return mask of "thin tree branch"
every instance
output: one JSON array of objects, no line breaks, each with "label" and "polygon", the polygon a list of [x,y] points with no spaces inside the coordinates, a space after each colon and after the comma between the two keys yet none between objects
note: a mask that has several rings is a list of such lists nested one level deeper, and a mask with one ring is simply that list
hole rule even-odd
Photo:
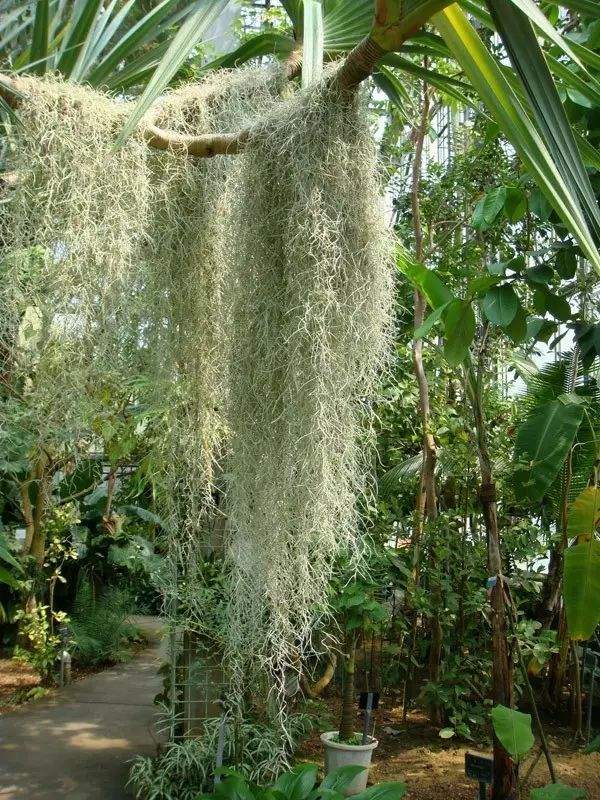
[{"label": "thin tree branch", "polygon": [[[408,23],[402,18],[402,4],[392,0],[376,0],[375,17],[371,34],[363,39],[347,56],[343,64],[333,79],[342,92],[354,93],[361,82],[372,74],[378,62],[386,53],[398,50],[426,21],[417,16]],[[217,155],[233,155],[242,151],[252,135],[252,128],[233,133],[215,133],[192,136],[161,129],[147,118],[142,127],[142,136],[150,147],[161,150],[169,150],[196,157],[211,157]],[[18,108],[24,93],[21,80],[0,73],[0,96],[14,109]],[[287,77],[292,78],[298,73],[302,57],[300,48],[296,48],[289,57],[284,67]],[[440,0],[438,9],[449,4],[451,0]]]}]

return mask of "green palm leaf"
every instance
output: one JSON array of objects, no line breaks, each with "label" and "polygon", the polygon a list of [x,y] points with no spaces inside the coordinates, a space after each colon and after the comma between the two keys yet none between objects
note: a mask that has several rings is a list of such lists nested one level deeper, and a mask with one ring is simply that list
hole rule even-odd
[{"label": "green palm leaf", "polygon": [[135,129],[146,112],[167,86],[178,70],[187,58],[192,50],[200,41],[229,3],[229,0],[206,0],[197,4],[196,10],[185,20],[153,74],[118,138],[118,143],[122,144]]},{"label": "green palm leaf", "polygon": [[62,74],[68,77],[76,63],[81,49],[86,41],[89,33],[94,23],[97,14],[102,4],[101,0],[88,0],[82,6],[78,16],[75,16],[73,21],[68,30],[67,35],[63,38],[57,68]]},{"label": "green palm leaf", "polygon": [[566,114],[531,24],[525,15],[508,0],[489,0],[493,19],[507,49],[512,64],[519,76],[526,92],[539,129],[560,170],[561,175],[571,194],[578,196],[588,222],[596,236],[600,235],[600,211]]},{"label": "green palm leaf", "polygon": [[290,55],[295,46],[294,40],[288,36],[274,31],[268,31],[254,35],[249,38],[236,49],[213,60],[204,66],[205,70],[221,68],[232,68],[243,64],[253,59],[268,55],[274,55],[282,59]]},{"label": "green palm leaf", "polygon": [[562,399],[552,400],[537,407],[519,427],[515,444],[515,462],[514,482],[517,495],[532,500],[541,500],[561,470],[568,453],[573,445],[578,430],[584,416],[584,405],[580,402],[570,402],[564,395]]},{"label": "green palm leaf", "polygon": [[585,640],[591,637],[600,621],[600,543],[594,533],[584,541],[566,549],[564,555],[564,581],[563,592],[568,628],[571,638],[578,640]]},{"label": "green palm leaf", "polygon": [[433,21],[485,104],[490,113],[501,126],[504,133],[511,142],[564,223],[579,243],[590,261],[600,275],[600,255],[581,210],[577,196],[573,194],[554,162],[553,157],[537,132],[518,97],[504,76],[502,71],[461,9],[455,4],[435,15]]},{"label": "green palm leaf", "polygon": [[164,19],[172,12],[175,0],[163,0],[125,33],[111,49],[90,72],[86,79],[93,85],[99,86],[112,75],[120,64],[142,45],[153,39],[156,35],[157,28]]},{"label": "green palm leaf", "polygon": [[30,58],[33,65],[30,71],[36,74],[42,74],[46,71],[49,39],[49,4],[48,0],[38,0],[33,26],[32,41],[30,52]]}]

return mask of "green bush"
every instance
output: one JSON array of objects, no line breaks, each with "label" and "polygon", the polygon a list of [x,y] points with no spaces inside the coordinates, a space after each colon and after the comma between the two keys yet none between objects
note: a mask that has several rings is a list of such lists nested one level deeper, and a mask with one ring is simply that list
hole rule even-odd
[{"label": "green bush", "polygon": [[140,635],[139,629],[128,621],[128,615],[132,612],[133,600],[129,592],[116,587],[108,587],[95,595],[89,582],[82,582],[78,589],[74,606],[70,616],[70,626],[72,638],[72,653],[75,660],[81,665],[95,665],[106,662],[116,662],[127,660],[130,654],[129,644]]},{"label": "green bush", "polygon": [[[318,766],[316,764],[304,763],[296,766],[291,770],[280,775],[270,789],[249,784],[243,774],[229,770],[223,770],[225,778],[214,786],[214,793],[210,795],[198,795],[194,800],[208,800],[212,797],[222,800],[269,800],[274,797],[278,800],[345,800],[345,791],[356,777],[366,769],[353,764],[341,767],[327,774],[317,787]],[[372,786],[353,796],[355,800],[399,800],[406,794],[407,786],[400,782],[388,782]]]},{"label": "green bush", "polygon": [[[196,800],[199,794],[210,788],[213,784],[220,718],[207,718],[204,722],[204,729],[201,736],[170,743],[157,759],[139,756],[134,759],[130,772],[129,782],[138,800]],[[307,714],[292,714],[288,721],[290,738],[283,750],[278,731],[266,724],[247,721],[227,724],[224,743],[223,763],[227,767],[235,765],[247,780],[260,783],[271,782],[287,766],[287,759],[300,739],[310,730],[311,721]],[[244,763],[238,764],[241,755]]]}]

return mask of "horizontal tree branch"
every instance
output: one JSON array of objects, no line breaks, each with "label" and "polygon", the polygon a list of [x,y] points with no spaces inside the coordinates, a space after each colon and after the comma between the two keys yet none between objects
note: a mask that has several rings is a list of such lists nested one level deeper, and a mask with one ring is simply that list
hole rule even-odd
[{"label": "horizontal tree branch", "polygon": [[[345,61],[332,78],[342,93],[352,94],[361,83],[372,74],[378,62],[386,53],[397,50],[426,20],[420,18],[410,21],[408,30],[402,17],[402,4],[394,0],[376,0],[376,12],[372,32],[359,43],[346,57]],[[162,129],[147,119],[142,124],[142,136],[149,146],[161,150],[169,150],[196,157],[211,157],[217,155],[233,155],[242,151],[252,135],[252,128],[233,133],[212,133],[192,136]],[[11,107],[18,108],[22,93],[17,78],[0,75],[0,94]],[[288,78],[294,77],[300,69],[302,56],[301,49],[297,47],[290,55],[283,67]],[[437,5],[447,5],[451,0],[439,0]]]}]

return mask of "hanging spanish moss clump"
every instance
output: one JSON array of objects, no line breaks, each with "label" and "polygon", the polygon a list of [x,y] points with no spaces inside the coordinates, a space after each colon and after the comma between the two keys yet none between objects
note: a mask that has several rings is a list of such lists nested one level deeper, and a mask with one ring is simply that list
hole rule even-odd
[{"label": "hanging spanish moss clump", "polygon": [[354,548],[358,540],[357,500],[367,489],[370,402],[379,373],[385,363],[391,330],[392,275],[390,242],[382,216],[374,146],[363,99],[341,95],[332,80],[326,82],[280,106],[257,131],[245,159],[236,227],[238,231],[229,414],[232,454],[228,470],[228,510],[234,583],[230,611],[232,660],[241,672],[266,667],[274,680],[274,690],[281,699],[291,673],[298,671],[300,656],[308,645],[318,612],[327,606],[327,588],[335,558],[342,548]]},{"label": "hanging spanish moss clump", "polygon": [[120,374],[135,350],[135,341],[120,321],[128,306],[128,298],[139,282],[138,248],[147,216],[148,183],[145,145],[136,138],[117,153],[113,148],[115,137],[125,118],[126,109],[99,93],[54,79],[22,79],[24,99],[19,110],[20,124],[16,124],[7,139],[6,166],[15,179],[14,189],[9,185],[0,208],[0,236],[2,271],[0,348],[4,383],[18,400],[24,427],[28,426],[34,443],[47,450],[87,433],[97,408],[97,395],[102,383]]},{"label": "hanging spanish moss clump", "polygon": [[[222,555],[223,508],[214,502],[219,496],[217,486],[225,444],[227,425],[225,414],[228,377],[231,266],[231,205],[237,191],[241,163],[235,158],[192,159],[175,152],[150,155],[154,188],[145,257],[147,266],[146,307],[152,310],[147,337],[152,385],[151,405],[164,411],[160,416],[163,435],[159,435],[153,461],[159,513],[166,523],[172,571],[165,588],[170,608],[178,607],[177,617],[184,616],[187,628],[209,636],[216,636],[213,609],[207,609],[202,563],[209,554]],[[277,71],[260,69],[217,72],[198,84],[175,91],[162,102],[157,124],[180,134],[241,130],[265,113],[279,100],[282,79]]]},{"label": "hanging spanish moss clump", "polygon": [[[367,487],[370,401],[389,346],[392,287],[389,241],[381,214],[374,148],[362,99],[340,95],[330,74],[320,86],[283,101],[281,81],[275,71],[239,70],[214,74],[201,83],[167,94],[153,118],[159,126],[184,133],[253,129],[248,151],[243,156],[196,160],[178,152],[154,152],[137,133],[119,150],[113,146],[131,107],[89,89],[55,79],[27,79],[20,116],[24,124],[12,132],[9,168],[18,178],[0,210],[3,275],[0,354],[3,382],[15,383],[32,415],[31,429],[42,446],[57,427],[89,441],[100,403],[98,390],[108,378],[131,388],[131,399],[144,402],[156,433],[151,468],[173,568],[169,596],[179,608],[175,617],[191,630],[223,636],[233,685],[245,686],[257,669],[268,672],[277,699],[282,697],[289,671],[297,671],[318,615],[326,611],[326,591],[335,556],[358,541],[357,502]],[[227,613],[218,632],[204,605],[202,559],[222,545],[228,557],[229,592]],[[214,501],[222,461],[225,472],[227,530]]]}]

